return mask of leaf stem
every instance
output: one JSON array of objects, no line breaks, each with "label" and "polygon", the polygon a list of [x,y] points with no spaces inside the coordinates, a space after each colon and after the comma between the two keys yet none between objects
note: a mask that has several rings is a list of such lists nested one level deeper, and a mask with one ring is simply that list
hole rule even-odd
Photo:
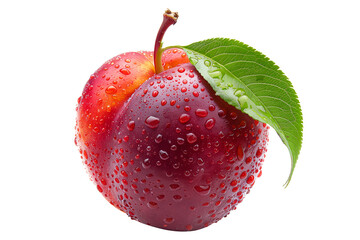
[{"label": "leaf stem", "polygon": [[178,13],[176,12],[171,12],[168,8],[163,15],[163,21],[160,27],[155,41],[154,52],[154,59],[155,71],[157,74],[163,71],[163,69],[161,61],[162,52],[165,51],[161,48],[162,46],[162,40],[165,33],[169,26],[170,26],[176,23],[178,18]]}]

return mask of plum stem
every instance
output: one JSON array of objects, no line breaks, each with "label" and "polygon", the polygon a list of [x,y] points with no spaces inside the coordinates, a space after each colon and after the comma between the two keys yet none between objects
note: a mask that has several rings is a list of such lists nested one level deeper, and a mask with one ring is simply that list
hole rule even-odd
[{"label": "plum stem", "polygon": [[176,23],[178,18],[178,14],[177,12],[173,12],[168,9],[167,9],[163,15],[163,21],[160,27],[155,41],[154,54],[154,60],[155,70],[156,74],[157,74],[163,71],[163,69],[161,59],[163,50],[162,49],[162,40],[165,33],[169,26],[170,26]]}]

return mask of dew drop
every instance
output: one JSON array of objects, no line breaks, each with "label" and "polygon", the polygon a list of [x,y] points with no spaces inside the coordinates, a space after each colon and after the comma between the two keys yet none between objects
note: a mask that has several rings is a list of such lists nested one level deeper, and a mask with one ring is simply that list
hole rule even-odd
[{"label": "dew drop", "polygon": [[174,222],[174,218],[168,217],[170,218],[166,218],[162,220],[167,224],[170,224]]},{"label": "dew drop", "polygon": [[159,153],[159,155],[162,160],[166,160],[169,159],[169,156],[167,152],[163,150],[160,150]]},{"label": "dew drop", "polygon": [[205,109],[197,109],[195,112],[195,114],[199,117],[206,117],[208,115],[208,111]]},{"label": "dew drop", "polygon": [[205,66],[209,67],[211,64],[212,63],[208,60],[205,60],[204,62]]},{"label": "dew drop", "polygon": [[186,114],[182,114],[179,118],[180,123],[185,123],[189,121],[190,119],[190,115]]},{"label": "dew drop", "polygon": [[187,124],[185,128],[186,130],[190,131],[192,129],[193,125],[190,123],[191,124]]},{"label": "dew drop", "polygon": [[181,67],[177,69],[179,70],[177,71],[180,73],[182,73],[186,70],[182,67]]},{"label": "dew drop", "polygon": [[94,132],[97,133],[101,130],[99,128],[95,126],[93,129]]},{"label": "dew drop", "polygon": [[162,141],[163,137],[161,134],[158,134],[155,139],[156,144],[157,143],[160,143]]},{"label": "dew drop", "polygon": [[226,115],[225,111],[223,110],[219,110],[218,113],[219,117],[224,118]]},{"label": "dew drop", "polygon": [[159,118],[152,116],[148,116],[150,117],[146,118],[145,123],[146,127],[147,125],[148,127],[153,129],[158,127],[160,121]]},{"label": "dew drop", "polygon": [[237,149],[237,154],[238,160],[242,161],[244,157],[244,153],[243,149],[241,145],[239,145]]},{"label": "dew drop", "polygon": [[246,182],[249,184],[252,184],[253,183],[255,179],[253,175],[250,175],[247,180]]},{"label": "dew drop", "polygon": [[152,96],[155,97],[157,96],[159,92],[156,90],[152,92]]},{"label": "dew drop", "polygon": [[160,201],[164,199],[165,197],[165,195],[161,194],[162,195],[159,195],[155,198],[159,201]]},{"label": "dew drop", "polygon": [[155,202],[148,202],[147,205],[150,209],[156,209],[158,206],[159,205]]},{"label": "dew drop", "polygon": [[128,130],[130,131],[134,130],[135,126],[135,122],[134,121],[130,121],[127,126]]},{"label": "dew drop", "polygon": [[209,185],[197,185],[195,186],[194,187],[195,191],[201,195],[206,195],[210,193],[210,189],[211,189]]},{"label": "dew drop", "polygon": [[181,201],[182,200],[182,196],[178,195],[174,195],[173,198],[175,201]]},{"label": "dew drop", "polygon": [[232,180],[234,181],[231,181],[230,185],[232,186],[236,186],[237,185],[237,181],[236,180]]},{"label": "dew drop", "polygon": [[181,145],[185,143],[185,140],[182,138],[177,138],[177,142],[180,146]]},{"label": "dew drop", "polygon": [[240,176],[241,179],[244,179],[247,175],[246,171],[243,171]]},{"label": "dew drop", "polygon": [[235,112],[232,112],[231,111],[230,116],[232,120],[236,120],[238,116],[237,115]]},{"label": "dew drop", "polygon": [[112,109],[110,105],[107,105],[106,110],[107,112],[111,112]]},{"label": "dew drop", "polygon": [[189,59],[192,64],[196,65],[198,61],[198,59],[193,57],[192,57]]},{"label": "dew drop", "polygon": [[106,180],[102,178],[100,181],[103,185],[107,185],[107,184]]},{"label": "dew drop", "polygon": [[205,123],[205,127],[209,130],[213,128],[215,124],[215,119],[213,118],[208,119]]},{"label": "dew drop", "polygon": [[131,73],[128,69],[124,68],[120,69],[120,72],[125,75],[129,75]]},{"label": "dew drop", "polygon": [[190,112],[191,108],[190,106],[186,106],[185,105],[184,110],[188,112],[189,110]]},{"label": "dew drop", "polygon": [[128,174],[123,170],[120,172],[122,176],[127,177],[128,177]]},{"label": "dew drop", "polygon": [[257,158],[261,157],[262,153],[262,149],[258,149],[256,153],[256,157],[259,157]]},{"label": "dew drop", "polygon": [[144,159],[144,160],[142,164],[143,168],[146,169],[150,168],[151,164],[150,160],[151,159],[148,158]]},{"label": "dew drop", "polygon": [[171,184],[169,185],[171,190],[176,190],[180,188],[180,185],[178,184]]},{"label": "dew drop", "polygon": [[218,135],[220,138],[221,139],[222,139],[226,136],[225,135],[221,130]]},{"label": "dew drop", "polygon": [[111,85],[112,86],[107,87],[105,91],[107,94],[115,94],[117,92],[117,88],[116,87]]},{"label": "dew drop", "polygon": [[101,185],[97,185],[97,188],[100,193],[104,192],[103,191],[103,189],[99,186]]},{"label": "dew drop", "polygon": [[191,144],[197,141],[197,136],[193,133],[189,133],[187,134],[186,135],[187,141]]},{"label": "dew drop", "polygon": [[173,168],[175,169],[179,169],[180,165],[180,164],[181,163],[177,162],[173,164]]},{"label": "dew drop", "polygon": [[181,92],[186,92],[187,90],[187,88],[186,87],[182,87],[181,90]]},{"label": "dew drop", "polygon": [[246,121],[242,120],[239,125],[241,129],[242,128],[245,128],[246,126]]}]

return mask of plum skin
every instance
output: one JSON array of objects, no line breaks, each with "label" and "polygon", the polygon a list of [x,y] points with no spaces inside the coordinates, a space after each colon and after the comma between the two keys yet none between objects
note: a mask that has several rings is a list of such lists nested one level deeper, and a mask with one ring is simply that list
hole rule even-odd
[{"label": "plum skin", "polygon": [[[220,220],[240,203],[253,185],[256,178],[260,176],[268,139],[268,127],[229,105],[216,95],[212,89],[191,64],[185,64],[166,71],[149,79],[139,87],[114,118],[112,131],[107,135],[112,140],[107,142],[107,157],[100,163],[102,171],[106,177],[106,186],[100,182],[98,187],[106,198],[115,206],[128,214],[131,218],[156,227],[179,231],[200,229]],[[214,122],[209,124],[209,120]]]}]

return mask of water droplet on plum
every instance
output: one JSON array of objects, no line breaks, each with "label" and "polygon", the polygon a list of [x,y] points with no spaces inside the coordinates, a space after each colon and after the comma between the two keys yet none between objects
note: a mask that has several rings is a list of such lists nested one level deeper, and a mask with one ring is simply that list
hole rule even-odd
[{"label": "water droplet on plum", "polygon": [[179,118],[180,123],[185,123],[189,121],[190,119],[190,115],[186,114],[182,114]]},{"label": "water droplet on plum", "polygon": [[150,160],[151,159],[147,158],[143,160],[142,166],[145,170],[146,169],[150,168],[151,164]]},{"label": "water droplet on plum", "polygon": [[155,97],[157,96],[159,92],[156,90],[152,92],[152,96]]},{"label": "water droplet on plum", "polygon": [[135,122],[134,121],[130,121],[127,126],[128,130],[130,131],[134,130],[135,126]]},{"label": "water droplet on plum", "polygon": [[208,111],[205,109],[197,109],[195,112],[195,114],[199,117],[206,117],[208,115]]},{"label": "water droplet on plum", "polygon": [[243,149],[241,145],[239,145],[237,149],[237,156],[240,161],[242,161],[244,157],[244,153]]},{"label": "water droplet on plum", "polygon": [[173,198],[175,201],[181,201],[182,200],[182,196],[178,195],[174,195]]},{"label": "water droplet on plum", "polygon": [[179,70],[177,71],[180,73],[182,73],[186,70],[182,67],[181,67],[177,69]]},{"label": "water droplet on plum", "polygon": [[160,119],[156,117],[152,116],[148,116],[150,117],[146,118],[145,123],[145,125],[152,129],[157,128],[160,122]]},{"label": "water droplet on plum", "polygon": [[166,160],[169,159],[169,156],[167,152],[163,150],[160,150],[159,153],[159,155],[162,160]]},{"label": "water droplet on plum", "polygon": [[125,75],[129,75],[131,73],[128,69],[124,68],[120,69],[120,72]]},{"label": "water droplet on plum", "polygon": [[157,143],[160,143],[162,141],[163,137],[161,134],[158,134],[155,139],[156,144]]},{"label": "water droplet on plum", "polygon": [[247,180],[246,179],[247,184],[252,184],[253,183],[255,179],[253,175],[250,175]]},{"label": "water droplet on plum", "polygon": [[156,209],[158,206],[159,205],[155,202],[148,202],[147,205],[150,209]]},{"label": "water droplet on plum", "polygon": [[178,184],[170,184],[169,186],[171,190],[176,190],[180,188],[180,185]]},{"label": "water droplet on plum", "polygon": [[185,143],[185,140],[182,138],[177,138],[177,142],[180,146],[181,145]]},{"label": "water droplet on plum", "polygon": [[209,185],[197,185],[195,186],[194,187],[195,191],[201,195],[206,195],[210,193],[210,189],[211,189]]},{"label": "water droplet on plum", "polygon": [[215,123],[215,119],[213,118],[208,119],[205,123],[205,125],[206,129],[210,130],[211,129],[214,127]]},{"label": "water droplet on plum", "polygon": [[174,218],[168,217],[170,218],[166,218],[162,220],[167,224],[170,224],[174,222],[175,221]]},{"label": "water droplet on plum", "polygon": [[193,143],[197,141],[197,136],[193,133],[189,133],[187,134],[186,135],[186,136],[188,143],[192,144]]},{"label": "water droplet on plum", "polygon": [[117,92],[117,88],[116,87],[111,85],[112,86],[107,87],[105,90],[106,93],[109,94],[115,94]]},{"label": "water droplet on plum", "polygon": [[224,110],[219,110],[218,112],[218,116],[222,118],[223,118],[227,115],[226,114]]}]

